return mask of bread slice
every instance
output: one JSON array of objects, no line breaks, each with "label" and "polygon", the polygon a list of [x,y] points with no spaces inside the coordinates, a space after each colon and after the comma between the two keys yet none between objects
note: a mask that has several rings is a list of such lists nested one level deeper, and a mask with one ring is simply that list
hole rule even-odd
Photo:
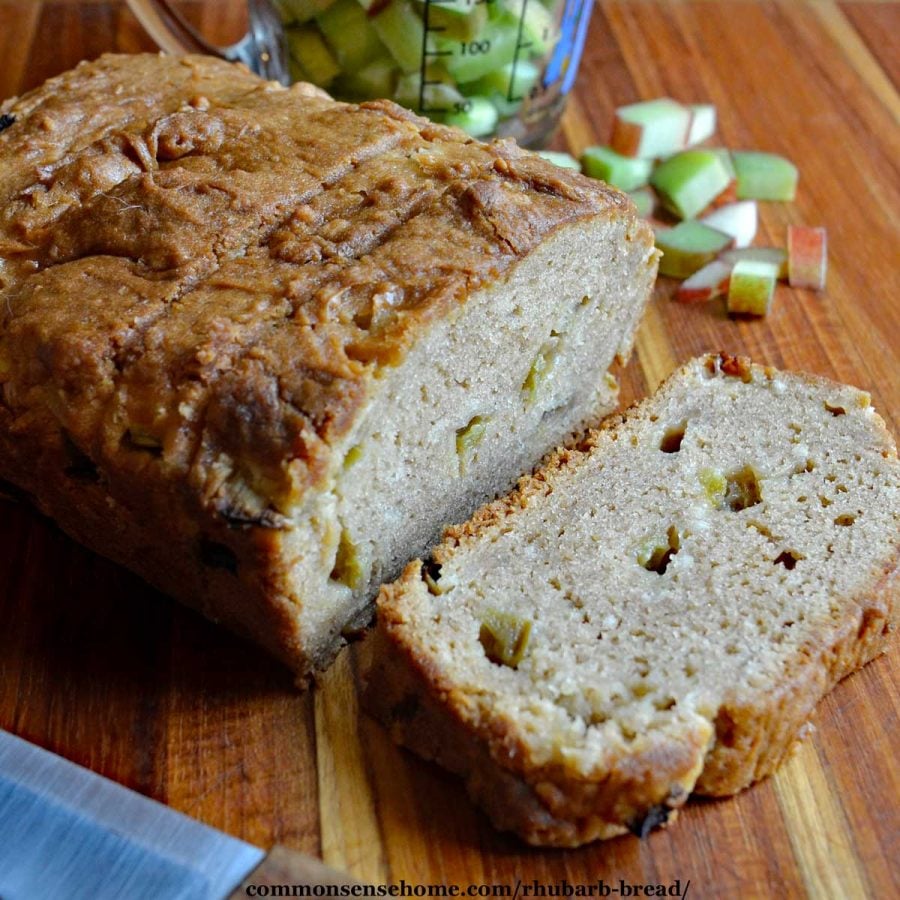
[{"label": "bread slice", "polygon": [[616,406],[615,383],[605,373],[615,357],[625,358],[657,269],[652,234],[624,195],[547,162],[509,142],[479,143],[456,129],[435,126],[389,102],[343,105],[308,84],[285,89],[217,59],[142,55],[102,57],[0,106],[5,126],[0,135],[0,476],[30,493],[75,538],[137,571],[159,587],[258,641],[304,676],[328,663],[347,634],[369,620],[377,586],[495,493],[506,490],[560,441]]},{"label": "bread slice", "polygon": [[783,373],[735,358],[711,356],[689,362],[648,399],[568,451],[563,450],[508,497],[484,507],[467,525],[451,529],[428,562],[414,562],[378,598],[378,626],[368,646],[366,702],[396,739],[464,776],[470,793],[500,828],[515,830],[529,843],[572,846],[632,830],[642,835],[668,818],[691,794],[731,795],[773,771],[802,732],[818,700],[839,680],[883,651],[893,626],[900,540],[900,469],[892,440],[863,392],[822,379]]}]

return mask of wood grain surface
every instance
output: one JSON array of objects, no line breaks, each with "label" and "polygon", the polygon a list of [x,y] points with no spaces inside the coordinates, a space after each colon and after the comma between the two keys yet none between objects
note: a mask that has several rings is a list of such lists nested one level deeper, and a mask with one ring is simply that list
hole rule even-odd
[{"label": "wood grain surface", "polygon": [[[345,652],[313,692],[296,693],[287,672],[256,650],[151,590],[133,576],[78,547],[27,506],[0,505],[0,725],[205,822],[265,848],[278,843],[310,853],[364,880],[429,884],[596,883],[690,883],[689,897],[900,897],[899,654],[890,653],[840,685],[818,710],[815,730],[778,774],[731,800],[691,802],[675,826],[640,841],[631,836],[573,851],[535,851],[492,829],[452,777],[393,746],[378,726],[357,710],[354,651]],[[614,106],[659,95],[717,104],[723,144],[782,152],[798,162],[802,178],[796,203],[763,205],[760,243],[783,244],[789,222],[828,226],[830,258],[828,290],[820,294],[779,287],[773,314],[763,321],[731,322],[718,303],[688,308],[672,302],[673,284],[661,281],[640,330],[635,358],[622,374],[623,402],[645,395],[678,363],[707,349],[749,354],[760,362],[827,375],[866,388],[896,435],[900,409],[900,291],[898,42],[900,7],[894,3],[599,1],[593,17],[582,72],[556,146],[575,150],[605,140]],[[121,2],[0,2],[0,97],[24,91],[81,60],[108,50],[137,51],[152,47]],[[188,16],[219,42],[234,39],[243,27],[241,2],[183,2]]]}]

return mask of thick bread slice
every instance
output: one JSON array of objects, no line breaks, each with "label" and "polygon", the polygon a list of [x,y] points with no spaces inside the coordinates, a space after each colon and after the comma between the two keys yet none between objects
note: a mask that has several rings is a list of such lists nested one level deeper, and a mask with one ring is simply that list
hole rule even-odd
[{"label": "thick bread slice", "polygon": [[346,635],[370,619],[376,587],[483,502],[508,488],[557,444],[616,406],[615,382],[606,372],[615,357],[625,358],[657,268],[651,232],[623,195],[502,141],[486,145],[381,101],[356,106],[336,102],[308,84],[285,89],[217,59],[103,56],[1,106],[5,126],[0,134],[0,476],[20,487],[77,539],[132,568],[155,584],[263,644],[303,675],[328,663]]},{"label": "thick bread slice", "polygon": [[471,794],[501,828],[514,830],[532,844],[572,845],[660,825],[691,793],[732,794],[773,771],[802,733],[817,701],[839,680],[883,651],[893,624],[900,545],[900,473],[894,444],[864,392],[821,379],[783,373],[730,357],[709,357],[689,362],[649,399],[585,439],[577,449],[563,450],[509,496],[485,507],[465,526],[451,529],[428,563],[415,562],[378,597],[378,626],[367,647],[367,703],[396,739],[464,776]]}]

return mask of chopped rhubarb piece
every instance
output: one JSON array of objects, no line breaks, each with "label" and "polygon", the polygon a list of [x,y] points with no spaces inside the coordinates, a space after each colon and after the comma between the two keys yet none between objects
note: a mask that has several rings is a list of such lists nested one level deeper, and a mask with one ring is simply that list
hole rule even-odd
[{"label": "chopped rhubarb piece", "polygon": [[688,277],[711,261],[724,249],[730,245],[732,237],[693,220],[682,222],[670,229],[661,229],[656,232],[656,245],[663,253],[659,266],[660,274],[681,278]]},{"label": "chopped rhubarb piece", "polygon": [[749,260],[742,260],[734,265],[729,281],[727,305],[729,314],[764,316],[769,312],[777,279],[777,266],[773,263]]},{"label": "chopped rhubarb piece", "polygon": [[666,97],[620,107],[616,111],[610,145],[613,150],[624,156],[650,158],[667,156],[686,147],[692,115],[689,108]]},{"label": "chopped rhubarb piece", "polygon": [[683,303],[691,303],[704,302],[726,294],[728,289],[732,266],[717,259],[707,264],[681,283],[675,296],[676,300]]},{"label": "chopped rhubarb piece", "polygon": [[685,219],[694,217],[725,189],[731,181],[731,176],[718,154],[704,149],[695,149],[681,152],[662,162],[652,174],[651,181],[666,208]]},{"label": "chopped rhubarb piece", "polygon": [[727,185],[713,198],[705,209],[707,213],[719,207],[737,202],[737,187],[736,176],[730,152],[727,148],[717,147],[703,147],[705,151],[715,154],[729,174],[730,179]]},{"label": "chopped rhubarb piece", "polygon": [[719,259],[733,266],[740,261],[753,261],[769,263],[775,266],[777,277],[782,280],[788,277],[788,270],[787,252],[783,248],[769,247],[748,247],[744,248],[727,249],[719,255]]},{"label": "chopped rhubarb piece", "polygon": [[734,238],[734,247],[739,248],[749,247],[756,235],[758,224],[757,205],[755,201],[741,201],[721,206],[701,217],[700,221],[709,226],[730,235]]},{"label": "chopped rhubarb piece", "polygon": [[654,210],[656,203],[656,198],[654,192],[648,187],[632,191],[628,194],[636,206],[639,216],[646,218],[650,217]]},{"label": "chopped rhubarb piece", "polygon": [[703,149],[716,155],[720,160],[733,180],[737,179],[731,152],[728,148],[720,147],[708,147]]},{"label": "chopped rhubarb piece", "polygon": [[581,171],[581,164],[571,154],[560,151],[554,151],[545,150],[538,151],[538,155],[559,167],[564,168],[572,169],[576,171]]},{"label": "chopped rhubarb piece", "polygon": [[621,190],[628,191],[643,187],[648,183],[653,166],[653,160],[624,156],[607,147],[595,146],[586,149],[581,156],[582,171],[588,176],[600,179]]},{"label": "chopped rhubarb piece", "polygon": [[825,286],[827,267],[827,236],[826,229],[822,227],[805,227],[789,225],[788,230],[788,262],[789,282],[792,287],[807,288],[821,291]]},{"label": "chopped rhubarb piece", "polygon": [[715,133],[717,119],[715,106],[711,104],[694,104],[689,107],[692,114],[691,122],[686,146],[693,146],[712,137]]},{"label": "chopped rhubarb piece", "polygon": [[468,95],[466,109],[462,111],[448,113],[443,116],[443,123],[461,128],[473,137],[484,137],[495,130],[498,120],[498,113],[496,107],[487,97],[476,95]]},{"label": "chopped rhubarb piece", "polygon": [[795,198],[798,176],[797,168],[788,160],[776,154],[753,151],[739,151],[731,153],[737,179],[737,199],[760,200],[790,201]]}]

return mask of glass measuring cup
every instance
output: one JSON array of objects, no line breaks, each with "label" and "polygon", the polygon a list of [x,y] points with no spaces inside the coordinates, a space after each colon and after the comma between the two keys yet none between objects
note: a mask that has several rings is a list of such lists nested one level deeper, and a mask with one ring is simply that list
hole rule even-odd
[{"label": "glass measuring cup", "polygon": [[127,0],[132,9],[152,37],[165,51],[212,53],[243,62],[263,76],[286,83],[297,80],[312,81],[339,99],[354,101],[386,97],[435,120],[461,126],[475,136],[513,136],[526,146],[540,146],[553,133],[575,78],[586,35],[593,0],[248,0],[249,32],[240,42],[224,49],[210,44],[180,16],[171,0]]}]

